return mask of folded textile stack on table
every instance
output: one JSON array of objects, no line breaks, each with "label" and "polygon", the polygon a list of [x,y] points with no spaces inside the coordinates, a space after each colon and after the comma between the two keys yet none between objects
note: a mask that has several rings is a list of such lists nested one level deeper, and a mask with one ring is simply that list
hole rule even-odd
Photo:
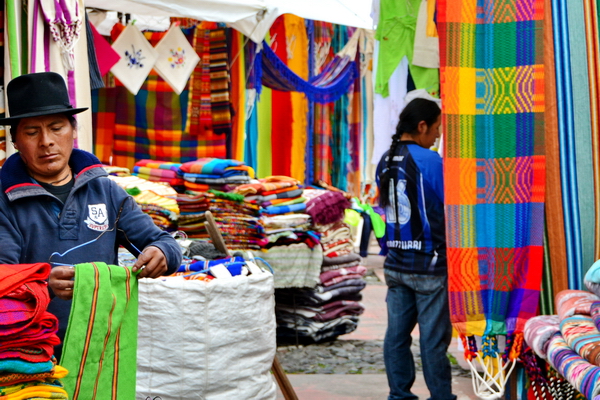
[{"label": "folded textile stack on table", "polygon": [[365,309],[360,302],[362,298],[361,292],[367,284],[363,277],[366,272],[366,268],[360,265],[361,257],[355,253],[350,253],[344,256],[324,258],[320,276],[320,283],[314,288],[290,289],[276,289],[276,314],[278,325],[278,340],[288,343],[295,341],[297,337],[301,343],[319,342],[334,339],[338,336],[352,332],[357,328],[359,317]]},{"label": "folded textile stack on table", "polygon": [[268,241],[263,247],[263,251],[255,254],[265,259],[275,271],[275,288],[300,287],[313,287],[317,284],[322,258],[322,251],[319,245],[319,237],[312,230],[309,214],[302,213],[306,207],[306,200],[303,196],[303,190],[296,179],[285,176],[271,176],[246,185],[239,186],[234,191],[245,196],[245,201],[260,206],[262,224],[265,228]]},{"label": "folded textile stack on table", "polygon": [[110,175],[117,176],[128,176],[132,174],[128,168],[106,165],[103,165],[104,170]]},{"label": "folded textile stack on table", "polygon": [[310,217],[306,214],[294,213],[284,215],[262,216],[261,220],[267,234],[268,242],[261,251],[254,252],[255,256],[265,259],[275,271],[274,278],[275,288],[315,287],[319,282],[320,267],[323,259],[323,252],[319,242],[319,237],[311,230]]},{"label": "folded textile stack on table", "polygon": [[133,175],[140,177],[149,181],[158,182],[164,182],[169,184],[175,188],[184,188],[184,181],[183,177],[180,173],[180,168],[181,164],[177,163],[144,159],[136,162],[133,171]]},{"label": "folded textile stack on table", "polygon": [[212,213],[218,228],[228,248],[232,250],[259,249],[267,243],[264,228],[259,218],[259,207],[255,205],[247,203],[242,198],[230,193],[224,193],[216,191],[211,191],[212,196],[208,197],[208,209]]},{"label": "folded textile stack on table", "polygon": [[236,187],[233,191],[244,196],[246,202],[258,205],[262,208],[261,213],[269,215],[279,215],[294,212],[303,212],[305,208],[305,199],[303,196],[303,190],[296,179],[285,176],[271,176],[266,178],[260,179],[256,182],[246,184]]},{"label": "folded textile stack on table", "polygon": [[539,358],[545,360],[575,389],[589,399],[599,399],[600,393],[600,268],[600,262],[596,262],[585,276],[584,282],[591,292],[579,290],[565,290],[558,293],[555,297],[557,315],[543,315],[532,318],[526,322],[524,332],[525,341]]},{"label": "folded textile stack on table", "polygon": [[109,176],[109,177],[128,192],[145,213],[149,215],[157,226],[164,230],[173,231],[177,230],[179,214],[179,209],[177,201],[177,193],[168,183],[160,182],[152,182],[136,176]]},{"label": "folded textile stack on table", "polygon": [[[361,265],[361,256],[352,252],[353,244],[350,228],[343,222],[344,210],[351,205],[341,193],[327,190],[307,190],[307,212],[311,213],[312,229],[320,234],[320,248],[323,255],[316,269],[316,285],[311,287],[276,289],[276,315],[278,323],[278,339],[282,342],[292,342],[296,340],[305,343],[309,343],[335,339],[337,336],[354,331],[357,327],[359,316],[364,311],[360,291],[367,285],[363,277],[367,269]],[[315,224],[315,219],[321,223]]]},{"label": "folded textile stack on table", "polygon": [[263,227],[259,219],[259,206],[244,202],[243,197],[232,193],[226,193],[210,189],[205,193],[189,191],[178,196],[178,204],[186,210],[186,214],[181,219],[179,229],[187,234],[189,238],[209,239],[209,235],[204,225],[205,219],[204,212],[210,210],[228,248],[233,250],[246,249],[258,249],[267,242]]},{"label": "folded textile stack on table", "polygon": [[58,329],[58,319],[47,311],[49,300],[47,281],[50,271],[50,264],[42,264],[5,265],[0,266],[0,398],[13,399],[51,398],[56,399],[68,399],[60,379],[67,375],[67,370],[56,363],[53,346],[60,343],[56,333]]},{"label": "folded textile stack on table", "polygon": [[249,183],[250,179],[254,177],[254,172],[252,168],[239,161],[231,159],[205,158],[197,159],[199,160],[183,163],[180,167],[179,173],[183,176],[185,187],[190,190],[202,192],[212,189],[223,191],[229,191],[238,185]]},{"label": "folded textile stack on table", "polygon": [[204,225],[205,218],[204,214],[208,207],[207,194],[203,192],[186,191],[185,193],[179,193],[176,198],[180,213],[178,221],[178,229],[186,233],[188,237],[192,238],[201,235],[206,236],[206,231]]}]

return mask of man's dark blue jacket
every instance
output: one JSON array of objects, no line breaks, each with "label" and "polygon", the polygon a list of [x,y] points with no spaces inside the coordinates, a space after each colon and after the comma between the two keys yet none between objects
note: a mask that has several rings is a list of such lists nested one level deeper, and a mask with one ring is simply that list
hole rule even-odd
[{"label": "man's dark blue jacket", "polygon": [[[131,244],[141,251],[151,245],[160,248],[167,258],[169,273],[174,272],[180,265],[182,256],[180,247],[170,234],[159,229],[148,215],[144,214],[131,197],[114,182],[109,179],[99,160],[94,155],[74,148],[69,163],[75,177],[74,186],[64,204],[29,176],[24,163],[18,153],[8,158],[0,172],[0,264],[21,264],[47,262],[73,265],[86,262],[103,262],[114,265],[118,263],[118,246],[123,245],[137,257],[138,253]],[[48,310],[58,316],[60,325],[59,336],[63,339],[70,309],[70,302],[54,298],[51,302]],[[52,253],[62,253],[90,241],[90,243],[67,253],[62,257]]]}]

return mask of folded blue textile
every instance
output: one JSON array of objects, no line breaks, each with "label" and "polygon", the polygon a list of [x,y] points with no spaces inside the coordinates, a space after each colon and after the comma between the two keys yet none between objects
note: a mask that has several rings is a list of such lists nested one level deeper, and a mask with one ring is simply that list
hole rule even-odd
[{"label": "folded blue textile", "polygon": [[13,373],[32,374],[36,374],[50,372],[54,366],[53,361],[41,362],[30,362],[19,359],[6,359],[0,360],[0,373]]},{"label": "folded blue textile", "polygon": [[226,171],[222,174],[205,174],[187,173],[182,174],[191,178],[210,179],[217,179],[234,176],[249,176],[248,172],[244,170],[228,170],[230,171]]},{"label": "folded blue textile", "polygon": [[300,212],[306,210],[306,203],[298,203],[296,204],[276,206],[270,206],[263,209],[262,212],[268,214],[283,214],[291,212]]},{"label": "folded blue textile", "polygon": [[178,272],[185,272],[192,271],[194,272],[207,270],[210,268],[220,264],[238,262],[244,262],[244,257],[229,257],[227,258],[219,259],[215,260],[199,261],[193,263],[189,265],[181,265],[177,271]]}]

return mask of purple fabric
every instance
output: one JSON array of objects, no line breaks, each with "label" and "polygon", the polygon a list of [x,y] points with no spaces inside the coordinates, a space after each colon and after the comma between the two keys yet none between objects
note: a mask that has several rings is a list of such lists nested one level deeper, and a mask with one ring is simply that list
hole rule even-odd
[{"label": "purple fabric", "polygon": [[327,225],[342,220],[344,216],[344,210],[351,207],[350,202],[346,199],[342,193],[330,191],[324,191],[324,193],[309,200],[306,204],[306,211],[311,217],[314,224],[321,225]]},{"label": "purple fabric", "polygon": [[[342,302],[338,306],[328,308],[326,312],[316,314],[314,318],[315,320],[323,322],[331,320],[346,315],[361,315],[364,311],[364,306],[358,302]],[[339,303],[341,302],[337,301],[333,303]]]},{"label": "purple fabric", "polygon": [[341,281],[351,279],[358,279],[365,275],[367,271],[366,267],[359,265],[354,267],[346,268],[342,268],[328,271],[321,273],[320,278],[324,286],[330,286]]},{"label": "purple fabric", "polygon": [[592,304],[590,308],[590,314],[594,322],[594,323],[600,332],[600,301],[593,303]]}]

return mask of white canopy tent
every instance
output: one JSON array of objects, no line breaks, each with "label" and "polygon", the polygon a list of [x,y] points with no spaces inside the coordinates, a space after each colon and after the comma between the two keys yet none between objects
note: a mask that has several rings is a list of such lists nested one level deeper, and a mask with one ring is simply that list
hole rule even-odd
[{"label": "white canopy tent", "polygon": [[287,13],[294,14],[303,18],[368,29],[373,29],[373,22],[370,16],[372,0],[168,0],[119,0],[115,1],[97,0],[85,0],[86,7],[141,15],[158,16],[186,17],[206,21],[223,22],[244,34],[257,43],[261,42],[277,17]]}]

